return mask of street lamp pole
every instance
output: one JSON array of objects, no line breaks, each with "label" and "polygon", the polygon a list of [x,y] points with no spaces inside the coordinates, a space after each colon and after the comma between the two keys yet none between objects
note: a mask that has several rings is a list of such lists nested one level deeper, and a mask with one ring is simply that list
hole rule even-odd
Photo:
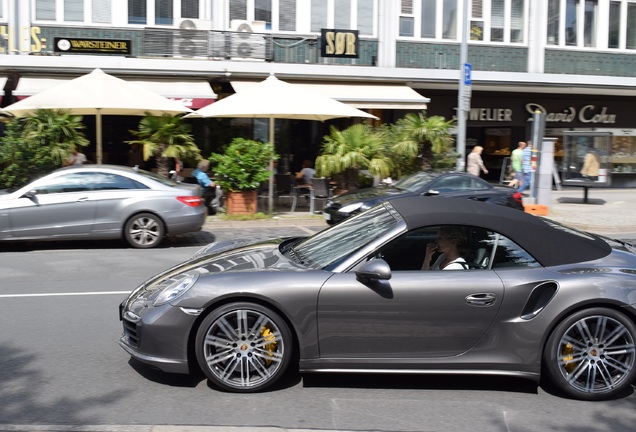
[{"label": "street lamp pole", "polygon": [[456,167],[458,171],[465,171],[466,141],[466,129],[467,115],[470,109],[471,87],[471,74],[472,70],[471,65],[467,63],[468,51],[467,46],[469,29],[468,26],[468,0],[463,0],[460,54],[459,77],[457,116],[457,143],[456,147],[458,155],[457,163]]}]

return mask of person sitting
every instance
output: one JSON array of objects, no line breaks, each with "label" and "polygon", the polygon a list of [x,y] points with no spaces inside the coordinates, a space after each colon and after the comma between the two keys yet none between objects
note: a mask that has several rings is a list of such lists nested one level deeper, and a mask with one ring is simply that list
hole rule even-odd
[{"label": "person sitting", "polygon": [[309,160],[304,160],[302,164],[302,169],[298,172],[297,172],[295,177],[296,181],[299,186],[306,185],[311,185],[313,179],[315,175],[315,171],[312,167],[312,162]]},{"label": "person sitting", "polygon": [[[462,256],[464,249],[464,236],[460,228],[448,226],[443,226],[439,229],[437,241],[426,245],[426,249],[424,261],[422,265],[422,270],[450,270],[467,269],[468,265],[466,261]],[[436,260],[432,263],[433,255],[437,252],[441,252]]]}]

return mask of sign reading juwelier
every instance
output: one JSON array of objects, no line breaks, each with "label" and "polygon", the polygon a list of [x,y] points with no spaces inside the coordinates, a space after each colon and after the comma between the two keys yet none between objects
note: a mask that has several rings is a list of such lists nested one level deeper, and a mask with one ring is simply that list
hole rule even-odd
[{"label": "sign reading juwelier", "polygon": [[61,53],[73,53],[96,54],[106,54],[131,55],[131,40],[125,40],[101,39],[77,38],[66,38],[54,37],[54,51]]},{"label": "sign reading juwelier", "polygon": [[321,56],[324,57],[349,58],[359,58],[359,32],[356,30],[330,29],[321,29]]}]

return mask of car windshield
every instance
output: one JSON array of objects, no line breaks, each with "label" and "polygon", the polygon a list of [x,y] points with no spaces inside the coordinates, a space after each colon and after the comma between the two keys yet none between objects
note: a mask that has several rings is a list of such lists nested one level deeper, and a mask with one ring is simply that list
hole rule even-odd
[{"label": "car windshield", "polygon": [[384,234],[390,229],[397,225],[401,217],[388,203],[371,209],[320,232],[306,239],[293,247],[291,252],[295,254],[297,260],[311,267],[325,269],[338,263],[361,248]]},{"label": "car windshield", "polygon": [[431,181],[440,174],[425,172],[418,172],[410,176],[404,178],[395,183],[393,187],[397,189],[412,192],[416,192],[420,189],[423,184]]}]

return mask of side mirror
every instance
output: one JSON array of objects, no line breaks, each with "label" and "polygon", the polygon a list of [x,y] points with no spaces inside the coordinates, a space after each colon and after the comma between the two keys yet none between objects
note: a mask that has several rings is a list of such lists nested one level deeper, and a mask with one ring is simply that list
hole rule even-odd
[{"label": "side mirror", "polygon": [[422,195],[427,196],[436,196],[440,194],[441,193],[437,190],[431,189],[427,191]]},{"label": "side mirror", "polygon": [[23,195],[23,197],[31,199],[33,199],[35,198],[37,194],[37,190],[33,189],[34,190],[30,190]]},{"label": "side mirror", "polygon": [[367,283],[372,280],[389,280],[392,276],[390,267],[387,262],[382,259],[377,258],[363,264],[355,273],[358,280],[363,283]]}]

